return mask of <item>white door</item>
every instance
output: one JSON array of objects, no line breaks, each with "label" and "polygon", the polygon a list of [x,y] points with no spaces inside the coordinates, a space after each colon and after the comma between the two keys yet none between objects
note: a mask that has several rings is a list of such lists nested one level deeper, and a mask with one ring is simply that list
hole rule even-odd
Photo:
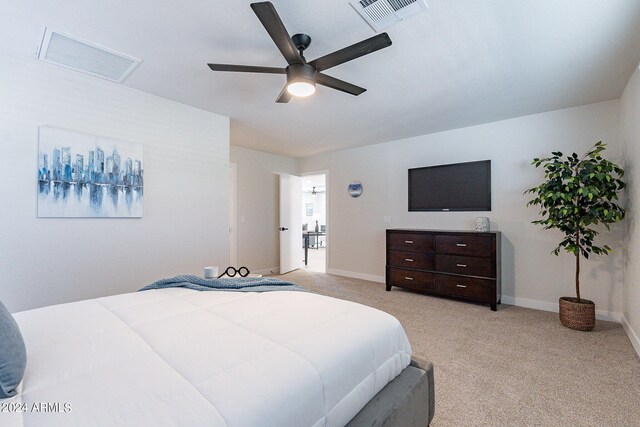
[{"label": "white door", "polygon": [[302,267],[304,260],[304,252],[302,244],[302,214],[301,210],[302,202],[302,179],[297,176],[285,174],[280,174],[280,225],[279,229],[280,243],[280,275]]}]

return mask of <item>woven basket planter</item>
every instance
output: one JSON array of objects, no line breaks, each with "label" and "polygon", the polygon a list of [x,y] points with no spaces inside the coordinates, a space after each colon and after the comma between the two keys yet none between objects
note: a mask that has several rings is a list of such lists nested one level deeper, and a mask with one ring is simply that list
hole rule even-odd
[{"label": "woven basket planter", "polygon": [[559,317],[562,324],[569,328],[582,331],[589,331],[593,329],[595,325],[595,304],[589,300],[581,299],[580,303],[576,302],[576,298],[568,297],[561,297],[559,300]]}]

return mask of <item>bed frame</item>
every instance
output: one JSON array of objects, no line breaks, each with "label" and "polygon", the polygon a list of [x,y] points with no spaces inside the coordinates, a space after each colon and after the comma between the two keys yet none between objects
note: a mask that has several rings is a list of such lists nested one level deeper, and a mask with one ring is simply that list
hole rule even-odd
[{"label": "bed frame", "polygon": [[421,427],[428,426],[433,418],[435,407],[435,398],[433,364],[414,357],[410,365],[401,372],[394,380],[389,383],[348,423],[346,427]]}]

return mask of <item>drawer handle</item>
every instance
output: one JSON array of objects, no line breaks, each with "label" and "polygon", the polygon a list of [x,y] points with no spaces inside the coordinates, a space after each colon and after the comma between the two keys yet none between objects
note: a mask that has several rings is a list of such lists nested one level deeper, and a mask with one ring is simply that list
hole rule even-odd
[{"label": "drawer handle", "polygon": [[461,267],[465,268],[468,266],[465,264],[456,264],[457,267]]},{"label": "drawer handle", "polygon": [[409,277],[405,277],[406,280],[415,280],[413,278]]},{"label": "drawer handle", "polygon": [[458,243],[457,242],[456,246],[460,247],[464,247],[468,246],[466,244]]},{"label": "drawer handle", "polygon": [[413,240],[405,240],[405,243],[409,244],[413,244],[414,243]]},{"label": "drawer handle", "polygon": [[405,261],[409,262],[413,262],[414,260],[409,258],[405,258]]},{"label": "drawer handle", "polygon": [[459,284],[455,285],[460,288],[464,288],[468,287],[465,285]]}]

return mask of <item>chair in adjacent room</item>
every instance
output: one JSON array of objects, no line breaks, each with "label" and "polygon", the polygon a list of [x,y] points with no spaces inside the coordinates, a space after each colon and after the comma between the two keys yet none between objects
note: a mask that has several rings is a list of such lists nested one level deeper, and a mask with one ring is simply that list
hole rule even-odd
[{"label": "chair in adjacent room", "polygon": [[321,225],[320,228],[320,232],[325,234],[321,236],[318,236],[318,247],[325,247],[326,229],[326,225]]}]

